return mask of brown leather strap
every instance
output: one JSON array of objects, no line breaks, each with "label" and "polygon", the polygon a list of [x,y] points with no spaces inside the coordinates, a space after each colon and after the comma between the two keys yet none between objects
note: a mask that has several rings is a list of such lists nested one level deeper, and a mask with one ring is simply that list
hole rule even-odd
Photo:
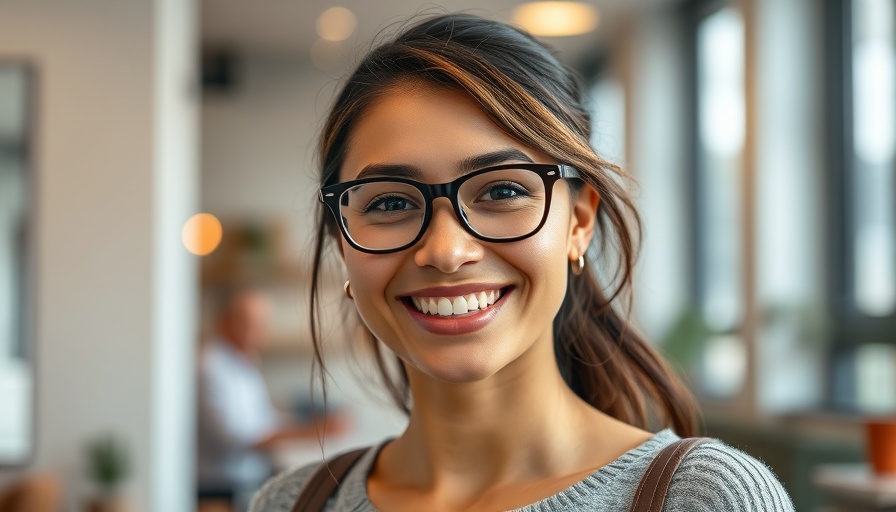
[{"label": "brown leather strap", "polygon": [[292,512],[322,512],[329,499],[340,485],[341,480],[361,457],[370,449],[363,448],[336,456],[332,460],[321,465],[304,487],[292,508]]},{"label": "brown leather strap", "polygon": [[694,447],[713,440],[705,437],[681,439],[665,447],[654,459],[648,467],[637,489],[629,512],[662,512],[665,502],[668,489],[675,472],[685,457]]}]

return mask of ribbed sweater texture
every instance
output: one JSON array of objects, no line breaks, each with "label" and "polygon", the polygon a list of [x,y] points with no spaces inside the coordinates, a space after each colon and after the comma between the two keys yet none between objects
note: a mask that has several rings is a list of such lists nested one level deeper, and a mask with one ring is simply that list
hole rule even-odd
[{"label": "ribbed sweater texture", "polygon": [[[794,510],[791,500],[773,473],[765,464],[741,451],[719,441],[700,445],[688,454],[674,475],[667,496],[664,512],[789,512]],[[643,444],[627,452],[614,461],[561,492],[516,510],[516,512],[556,512],[589,511],[628,512],[635,491],[649,464],[662,448],[679,438],[670,430],[663,430]],[[289,512],[300,491],[320,464],[311,465],[286,471],[271,479],[254,498],[250,512]],[[325,512],[377,512],[366,493],[366,480],[379,449],[372,449],[362,457],[345,478],[338,491],[328,502]]]}]

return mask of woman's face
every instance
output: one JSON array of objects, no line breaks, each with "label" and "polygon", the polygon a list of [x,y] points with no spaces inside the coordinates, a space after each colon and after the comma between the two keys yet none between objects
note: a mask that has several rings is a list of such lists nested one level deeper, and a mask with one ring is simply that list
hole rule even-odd
[{"label": "woman's face", "polygon": [[[567,183],[556,182],[546,224],[534,235],[521,241],[506,243],[483,242],[465,231],[446,197],[434,200],[432,221],[421,239],[409,249],[387,254],[368,254],[354,249],[341,238],[341,247],[355,304],[367,327],[409,365],[434,378],[449,382],[471,382],[487,378],[531,353],[552,346],[552,323],[566,291],[568,262],[583,253],[590,239],[597,199],[590,187],[573,203]],[[537,149],[524,146],[501,130],[465,94],[447,89],[408,84],[396,86],[368,107],[351,132],[345,161],[339,176],[340,182],[357,179],[363,170],[365,178],[389,173],[388,167],[414,168],[418,182],[445,183],[460,177],[469,159],[502,153],[504,158],[488,165],[525,162],[558,163]],[[494,304],[462,314],[445,316],[420,311],[420,301],[455,305],[457,297],[487,299],[494,293]],[[553,359],[541,357],[544,364],[554,364]],[[512,149],[522,154],[507,157]]]}]

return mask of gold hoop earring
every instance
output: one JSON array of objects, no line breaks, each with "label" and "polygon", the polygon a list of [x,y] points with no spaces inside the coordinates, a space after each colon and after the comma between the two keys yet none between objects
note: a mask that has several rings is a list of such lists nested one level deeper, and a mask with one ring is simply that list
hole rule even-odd
[{"label": "gold hoop earring", "polygon": [[585,265],[585,261],[584,256],[579,256],[577,260],[571,262],[571,270],[572,274],[577,276],[582,274]]},{"label": "gold hoop earring", "polygon": [[350,299],[353,299],[353,294],[352,296],[350,285],[350,281],[347,280],[344,284],[344,287],[343,287],[345,295]]}]

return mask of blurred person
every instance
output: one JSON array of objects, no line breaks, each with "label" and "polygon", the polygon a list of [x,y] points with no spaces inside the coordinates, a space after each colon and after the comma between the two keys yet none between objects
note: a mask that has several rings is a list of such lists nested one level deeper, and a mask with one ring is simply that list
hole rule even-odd
[{"label": "blurred person", "polygon": [[[646,500],[662,495],[666,512],[726,512],[793,511],[791,500],[775,476],[762,462],[720,441],[696,438],[698,411],[694,398],[650,343],[638,333],[628,316],[640,226],[634,200],[625,186],[628,174],[596,153],[590,145],[590,121],[576,77],[539,41],[515,27],[471,15],[428,16],[372,50],[360,62],[337,95],[319,140],[320,198],[314,271],[319,279],[326,243],[336,243],[347,273],[346,297],[363,321],[380,368],[398,407],[410,416],[406,430],[396,438],[319,463],[284,472],[268,482],[252,503],[253,512],[516,510],[531,512],[593,510],[616,512],[641,509]],[[598,272],[585,256],[591,246],[618,269]],[[312,337],[319,364],[323,364],[317,323],[312,322]],[[391,372],[381,345],[397,358],[400,372]],[[311,307],[322,306],[312,283]]]},{"label": "blurred person", "polygon": [[298,439],[318,439],[324,427],[331,433],[339,428],[340,422],[336,417],[313,424],[294,424],[272,404],[259,364],[260,353],[267,339],[270,319],[270,304],[266,296],[258,290],[246,287],[227,291],[220,297],[215,319],[216,335],[204,344],[199,357],[198,408],[198,439],[197,481],[199,498],[227,501],[238,510],[244,510],[250,496],[271,473],[270,452],[278,443]]}]

